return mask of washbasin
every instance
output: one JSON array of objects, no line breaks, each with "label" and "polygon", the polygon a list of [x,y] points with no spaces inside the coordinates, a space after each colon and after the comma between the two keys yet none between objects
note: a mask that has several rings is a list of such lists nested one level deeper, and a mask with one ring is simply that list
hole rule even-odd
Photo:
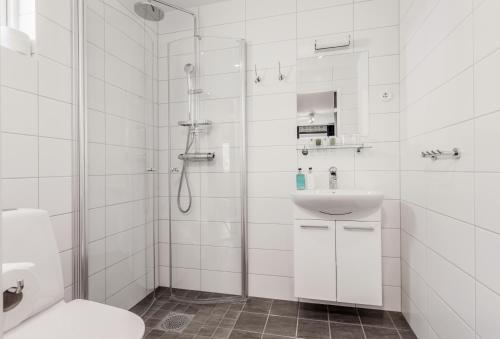
[{"label": "washbasin", "polygon": [[372,210],[380,207],[384,197],[383,193],[377,191],[357,189],[337,189],[333,190],[311,190],[297,191],[291,195],[294,203],[298,206],[325,214],[334,215],[344,215],[366,210]]}]

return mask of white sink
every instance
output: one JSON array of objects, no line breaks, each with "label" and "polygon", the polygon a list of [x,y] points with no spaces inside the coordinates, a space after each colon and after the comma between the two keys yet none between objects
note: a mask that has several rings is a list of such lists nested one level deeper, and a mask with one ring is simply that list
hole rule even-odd
[{"label": "white sink", "polygon": [[383,193],[375,191],[354,189],[350,190],[346,189],[338,189],[334,190],[309,190],[297,191],[291,195],[294,202],[298,206],[325,214],[334,215],[344,215],[365,210],[372,210],[380,207],[384,197]]}]

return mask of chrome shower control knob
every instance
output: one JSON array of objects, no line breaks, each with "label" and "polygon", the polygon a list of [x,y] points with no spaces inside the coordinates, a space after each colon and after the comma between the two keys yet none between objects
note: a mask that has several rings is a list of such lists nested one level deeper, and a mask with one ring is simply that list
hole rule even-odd
[{"label": "chrome shower control knob", "polygon": [[171,168],[171,173],[179,173],[180,172],[179,168]]}]

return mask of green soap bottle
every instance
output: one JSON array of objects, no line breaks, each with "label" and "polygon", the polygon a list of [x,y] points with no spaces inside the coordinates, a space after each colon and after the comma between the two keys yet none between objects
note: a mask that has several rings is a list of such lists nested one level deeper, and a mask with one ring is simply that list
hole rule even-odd
[{"label": "green soap bottle", "polygon": [[302,168],[298,168],[298,172],[296,175],[296,189],[299,190],[305,190],[306,188],[305,176],[302,172]]}]

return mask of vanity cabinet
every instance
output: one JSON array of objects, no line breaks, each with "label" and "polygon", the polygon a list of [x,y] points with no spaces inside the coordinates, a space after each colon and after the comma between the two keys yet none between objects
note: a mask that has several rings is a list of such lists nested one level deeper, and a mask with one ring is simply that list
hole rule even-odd
[{"label": "vanity cabinet", "polygon": [[336,232],[334,223],[330,221],[314,220],[296,220],[295,225],[294,249],[295,251],[295,276],[302,279],[295,279],[295,294],[306,298],[327,300],[332,301],[336,301],[336,276],[335,263],[335,248],[331,246],[336,242],[335,238]]},{"label": "vanity cabinet", "polygon": [[375,217],[361,220],[344,220],[336,219],[333,215],[330,220],[322,219],[295,219],[294,230],[294,238],[295,296],[299,298],[357,304],[382,306],[382,265],[380,212],[374,214]]},{"label": "vanity cabinet", "polygon": [[371,305],[382,305],[382,265],[381,242],[381,223],[366,222],[336,221],[336,243],[335,247],[336,251],[337,289],[337,300],[341,302]]}]

